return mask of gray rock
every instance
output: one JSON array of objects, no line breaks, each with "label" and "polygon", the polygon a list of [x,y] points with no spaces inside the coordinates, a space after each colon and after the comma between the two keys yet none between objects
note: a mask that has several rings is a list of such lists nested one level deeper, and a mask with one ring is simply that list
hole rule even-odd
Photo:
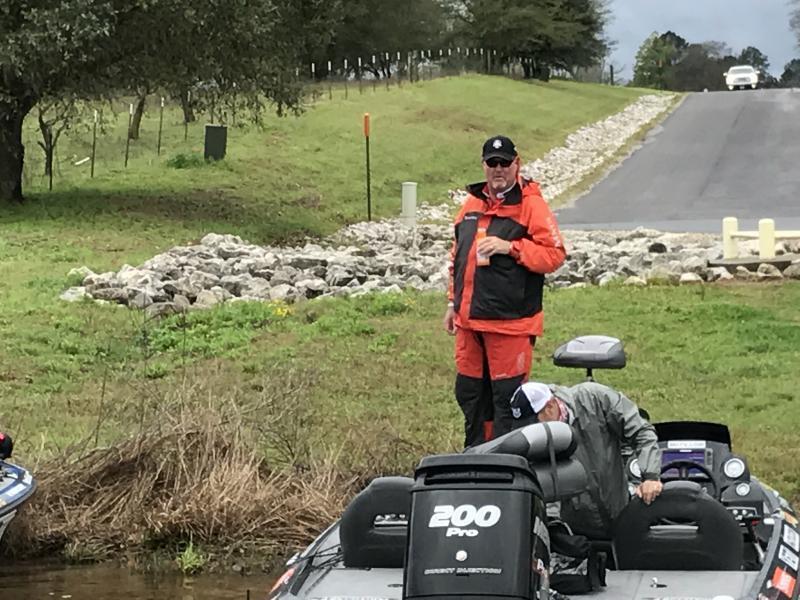
[{"label": "gray rock", "polygon": [[789,265],[782,273],[784,278],[795,279],[800,279],[800,262],[796,262]]},{"label": "gray rock", "polygon": [[690,256],[684,260],[682,264],[682,268],[685,273],[692,273],[700,275],[705,272],[708,266],[708,262],[705,258],[697,256]]},{"label": "gray rock", "polygon": [[643,287],[647,285],[646,280],[638,276],[629,276],[622,284],[628,286]]},{"label": "gray rock", "polygon": [[667,248],[665,244],[661,242],[652,242],[648,247],[648,252],[653,253],[667,253]]},{"label": "gray rock", "polygon": [[293,286],[283,283],[275,286],[270,289],[270,300],[277,301],[290,301],[297,297],[298,293]]},{"label": "gray rock", "polygon": [[80,277],[83,283],[87,277],[96,275],[92,270],[85,266],[75,268],[71,269],[67,274],[68,278],[74,278]]},{"label": "gray rock", "polygon": [[757,271],[757,275],[762,279],[783,279],[784,277],[779,269],[773,265],[767,263],[763,263],[759,265]]},{"label": "gray rock", "polygon": [[101,288],[97,289],[93,289],[91,293],[92,297],[98,300],[103,300],[127,305],[128,301],[128,292],[122,288]]},{"label": "gray rock", "polygon": [[88,293],[84,286],[74,286],[76,287],[71,287],[64,291],[59,297],[62,300],[69,302],[78,302],[87,299],[92,299],[92,295]]},{"label": "gray rock", "polygon": [[687,272],[680,275],[679,282],[681,284],[703,284],[703,278],[696,273],[691,272]]},{"label": "gray rock", "polygon": [[203,290],[198,294],[193,307],[196,308],[201,309],[214,307],[224,301],[222,295],[210,290]]},{"label": "gray rock", "polygon": [[707,281],[711,282],[720,281],[725,281],[730,280],[735,278],[725,267],[714,267],[708,269],[706,277]]},{"label": "gray rock", "polygon": [[608,271],[600,275],[597,279],[597,284],[602,287],[610,284],[618,279],[617,273]]},{"label": "gray rock", "polygon": [[143,309],[154,303],[153,302],[153,298],[145,292],[141,291],[137,293],[129,300],[128,305],[133,308]]},{"label": "gray rock", "polygon": [[190,300],[187,297],[180,294],[176,294],[173,298],[173,302],[179,310],[184,311],[188,310],[190,308],[191,304]]},{"label": "gray rock", "polygon": [[243,295],[251,298],[266,299],[270,299],[271,283],[265,280],[258,278],[251,278],[247,283],[242,285],[237,295]]},{"label": "gray rock", "polygon": [[152,303],[145,308],[145,315],[149,318],[160,318],[180,313],[185,311],[187,307],[183,307],[174,302],[160,302],[158,303]]},{"label": "gray rock", "polygon": [[189,284],[195,288],[206,289],[220,284],[220,278],[215,275],[201,271],[195,271],[190,274],[188,280]]}]

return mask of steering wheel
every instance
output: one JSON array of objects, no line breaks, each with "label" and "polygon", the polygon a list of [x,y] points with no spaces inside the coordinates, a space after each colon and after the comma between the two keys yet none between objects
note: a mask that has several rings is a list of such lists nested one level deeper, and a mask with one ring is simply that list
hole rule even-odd
[{"label": "steering wheel", "polygon": [[690,460],[675,460],[667,463],[662,466],[660,472],[661,475],[672,469],[678,469],[678,475],[677,479],[682,480],[691,480],[689,473],[690,468],[698,470],[704,475],[711,484],[713,488],[713,494],[710,494],[713,498],[720,499],[720,486],[713,472],[704,465]]}]

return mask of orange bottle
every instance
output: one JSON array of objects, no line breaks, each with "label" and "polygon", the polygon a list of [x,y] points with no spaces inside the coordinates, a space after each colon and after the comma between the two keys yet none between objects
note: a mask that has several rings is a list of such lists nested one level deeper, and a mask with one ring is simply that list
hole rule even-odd
[{"label": "orange bottle", "polygon": [[483,254],[477,251],[477,244],[488,235],[485,227],[479,227],[477,231],[476,238],[476,262],[477,266],[486,266],[490,265],[490,257]]}]

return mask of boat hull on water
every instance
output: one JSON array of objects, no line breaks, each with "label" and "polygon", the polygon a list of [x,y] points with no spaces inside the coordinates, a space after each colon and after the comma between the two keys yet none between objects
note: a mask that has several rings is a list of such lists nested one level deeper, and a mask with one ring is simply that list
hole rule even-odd
[{"label": "boat hull on water", "polygon": [[31,473],[24,468],[7,460],[11,455],[13,444],[10,437],[5,434],[0,434],[0,542],[9,524],[15,517],[20,507],[28,500],[36,490],[37,484]]}]

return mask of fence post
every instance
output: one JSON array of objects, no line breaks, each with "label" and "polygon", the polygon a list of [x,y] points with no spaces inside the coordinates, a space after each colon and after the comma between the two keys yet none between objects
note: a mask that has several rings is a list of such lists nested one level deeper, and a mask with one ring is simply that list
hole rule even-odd
[{"label": "fence post", "polygon": [[157,145],[157,156],[160,156],[161,144],[162,140],[163,120],[164,105],[165,103],[164,97],[162,95],[160,102],[159,125]]},{"label": "fence post", "polygon": [[417,190],[417,183],[408,181],[402,183],[401,210],[401,222],[408,226],[412,227],[416,225],[416,212]]},{"label": "fence post", "polygon": [[126,137],[125,160],[124,164],[127,169],[128,165],[130,143],[133,111],[133,106],[132,102],[129,106],[129,119]]},{"label": "fence post", "polygon": [[759,258],[770,259],[775,257],[775,224],[773,219],[764,218],[766,219],[760,219],[758,224],[759,242]]},{"label": "fence post", "polygon": [[91,166],[90,177],[93,178],[95,170],[96,148],[97,130],[98,116],[98,112],[95,108],[94,113],[94,118],[92,138]]},{"label": "fence post", "polygon": [[345,99],[349,98],[348,97],[348,62],[346,58],[344,60],[344,81]]},{"label": "fence post", "polygon": [[738,253],[738,248],[736,240],[734,237],[738,231],[738,219],[735,217],[724,217],[722,225],[723,249],[723,259],[732,259],[737,257]]}]

